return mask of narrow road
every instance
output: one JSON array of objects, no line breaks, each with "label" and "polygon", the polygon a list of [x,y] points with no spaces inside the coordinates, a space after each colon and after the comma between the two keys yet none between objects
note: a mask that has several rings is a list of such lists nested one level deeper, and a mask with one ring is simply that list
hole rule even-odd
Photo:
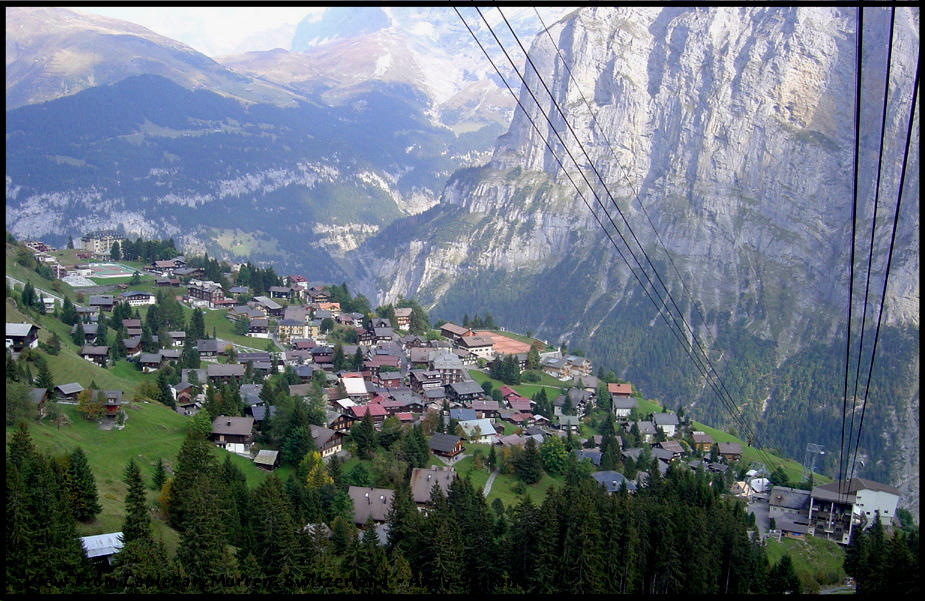
[{"label": "narrow road", "polygon": [[491,473],[486,482],[483,492],[483,496],[487,497],[489,493],[495,478],[500,471],[496,469]]},{"label": "narrow road", "polygon": [[[37,294],[52,298],[59,304],[63,304],[63,298],[57,295],[41,289],[35,288]],[[9,280],[24,287],[25,283],[7,274],[7,279]]]}]

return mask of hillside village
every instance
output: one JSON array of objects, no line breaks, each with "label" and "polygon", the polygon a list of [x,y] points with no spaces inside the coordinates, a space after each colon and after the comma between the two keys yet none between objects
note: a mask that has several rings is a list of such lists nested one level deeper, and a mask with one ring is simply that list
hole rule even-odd
[{"label": "hillside village", "polygon": [[[262,289],[242,283],[242,265],[233,265],[216,280],[207,278],[205,268],[179,254],[143,263],[129,275],[137,284],[117,283],[114,291],[82,294],[83,302],[71,302],[71,294],[35,295],[36,313],[62,321],[80,358],[108,370],[128,361],[139,372],[137,390],[95,389],[77,382],[28,381],[30,406],[39,420],[56,404],[69,404],[105,429],[133,427],[127,404],[156,401],[208,429],[207,439],[227,452],[247,458],[258,469],[271,471],[299,464],[305,454],[316,450],[324,461],[354,462],[347,491],[356,528],[374,528],[383,545],[388,538],[387,517],[397,486],[376,486],[375,478],[362,478],[359,458],[372,456],[367,437],[426,440],[425,462],[390,481],[408,486],[417,506],[427,509],[435,486],[448,493],[458,468],[467,457],[490,473],[482,491],[486,496],[498,476],[510,475],[515,491],[530,483],[525,459],[538,453],[547,474],[564,474],[566,462],[576,463],[610,494],[632,494],[654,477],[665,478],[672,469],[703,474],[710,486],[744,502],[755,517],[754,533],[762,539],[824,537],[846,546],[855,528],[868,527],[879,516],[884,527],[898,526],[899,491],[892,487],[855,477],[848,485],[848,496],[839,495],[838,482],[800,482],[781,467],[761,463],[754,452],[733,436],[698,425],[677,402],[677,412],[645,399],[632,385],[577,353],[486,325],[483,319],[430,323],[428,315],[412,300],[361,312],[345,288],[313,281],[294,273]],[[43,243],[25,242],[37,261],[65,283],[93,277],[95,262],[117,262],[125,239],[110,233],[86,235],[76,256],[88,263],[62,266]],[[25,287],[8,282],[7,375],[33,350],[47,350],[52,341],[39,323],[9,320],[10,298],[23,311]],[[205,329],[206,316],[221,316],[227,340]],[[119,544],[100,544],[99,561],[119,551]],[[293,415],[300,415],[309,440],[298,437]],[[104,534],[85,537],[85,546],[97,543]]]}]

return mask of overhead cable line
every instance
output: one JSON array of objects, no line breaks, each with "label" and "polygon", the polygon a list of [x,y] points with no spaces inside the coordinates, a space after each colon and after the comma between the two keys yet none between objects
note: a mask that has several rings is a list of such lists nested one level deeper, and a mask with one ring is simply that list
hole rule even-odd
[{"label": "overhead cable line", "polygon": [[[517,103],[524,112],[534,129],[545,144],[550,153],[557,162],[582,200],[602,229],[639,284],[651,302],[658,308],[658,305],[637,275],[612,236],[584,196],[577,184],[565,168],[561,160],[555,153],[549,141],[544,137],[536,124],[520,101],[518,97],[479,40],[457,9],[458,14],[470,33],[493,67]],[[669,329],[690,356],[686,343],[679,332],[671,326],[666,317],[660,313],[659,314],[665,322]],[[706,373],[701,365],[694,363],[700,370],[706,380]]]},{"label": "overhead cable line", "polygon": [[[498,10],[537,76],[563,120],[575,139],[588,163],[600,182],[646,260],[664,289],[669,299],[690,333],[693,341],[705,358],[716,378],[727,394],[731,397],[722,380],[718,375],[708,356],[688,324],[667,287],[664,283],[632,229],[613,197],[599,172],[591,160],[581,141],[568,121],[564,113],[527,52],[516,33],[499,7]],[[476,7],[496,41],[505,53],[527,90],[531,95],[556,135],[563,147],[578,169],[581,176],[593,192],[593,187],[581,171],[580,167],[568,147],[558,134],[558,132],[550,119],[542,110],[542,106],[536,98],[526,81],[512,60],[480,10]],[[637,264],[643,272],[661,300],[661,295],[634,253],[617,227],[606,208],[600,203],[600,199],[595,192],[595,197],[620,235]],[[751,440],[755,440],[755,434],[741,416],[738,416],[743,427]],[[735,403],[730,399],[731,408],[726,408],[736,419]],[[722,395],[718,393],[719,399],[723,401]],[[673,313],[671,318],[677,323]]]},{"label": "overhead cable line", "polygon": [[[472,31],[457,9],[457,13],[466,25],[470,33],[479,45],[483,52],[492,64],[495,69],[505,82],[505,84],[518,103],[533,127],[544,141],[549,149],[553,157],[559,164],[565,174],[576,189],[590,211],[591,210],[592,214],[605,231],[619,253],[619,249],[613,239],[609,234],[603,224],[599,219],[596,214],[587,202],[580,190],[575,183],[571,176],[565,168],[561,161],[555,153],[548,141],[544,138],[533,120],[529,115],[522,103],[521,104],[517,96],[510,87],[489,55]],[[638,276],[629,264],[625,257],[620,253],[621,257],[630,269],[631,272],[640,284],[643,290],[659,311],[659,314],[669,327],[669,328],[683,346],[695,365],[701,372],[705,379],[714,389],[721,401],[723,401],[722,393],[717,389],[715,383],[712,382],[703,368],[701,362],[691,354],[688,348],[689,344],[681,338],[677,331],[671,328],[671,324],[664,315],[659,308],[659,304],[654,301],[648,291],[645,285],[643,285]],[[488,27],[496,41],[505,53],[506,56],[511,63],[521,80],[523,81],[524,79],[504,47],[497,38],[497,36],[491,28],[481,11],[478,12]],[[606,209],[602,204],[599,198],[594,191],[593,186],[592,187],[585,176],[580,173],[591,191],[594,194],[599,205],[607,215],[618,234],[622,235],[610,216]],[[564,150],[568,153],[573,162],[578,165],[574,158],[562,140],[557,131],[547,116],[544,114],[551,128],[556,135],[562,145]],[[741,417],[736,414],[734,410],[727,407],[727,409],[735,420],[737,417],[740,421],[740,425],[743,427],[743,431],[748,431],[748,425],[741,420]],[[528,86],[526,86],[527,90],[531,95],[536,103],[541,109],[541,106]],[[631,251],[632,255],[632,250],[626,242],[625,238],[623,238],[624,244],[627,244],[627,249]],[[658,295],[658,289],[653,285],[653,291]],[[677,322],[672,314],[672,318],[677,326]],[[639,264],[637,258],[633,255],[635,261]],[[643,272],[648,279],[648,276],[643,268]],[[664,300],[661,301],[664,305]],[[679,330],[680,326],[678,326]]]},{"label": "overhead cable line", "polygon": [[839,450],[838,489],[839,497],[846,498],[844,475],[848,472],[844,463],[847,459],[845,451],[845,430],[846,424],[851,341],[853,294],[857,215],[858,169],[860,138],[860,116],[862,69],[863,9],[859,6],[856,13],[856,63],[855,110],[855,134],[853,176],[853,198],[851,214],[852,221],[851,244],[849,264],[849,283],[848,306],[844,382],[844,389],[842,411],[841,437]]},{"label": "overhead cable line", "polygon": [[[920,51],[917,56],[909,118],[907,128],[903,161],[901,169],[899,187],[892,227],[891,237],[887,260],[877,324],[862,407],[858,435],[858,444],[855,448],[854,460],[857,460],[857,448],[859,444],[867,404],[868,396],[884,308],[886,301],[886,294],[895,241],[904,185],[915,115],[915,108],[918,97],[920,66]],[[852,464],[852,478],[854,467]]]},{"label": "overhead cable line", "polygon": [[561,50],[556,43],[535,5],[534,10],[553,48],[561,60],[569,78],[573,83],[590,114],[592,127],[596,126],[614,158],[615,163],[622,173],[623,179],[629,187],[654,233],[659,244],[677,276],[678,280],[692,307],[697,311],[702,325],[706,325],[706,320],[699,306],[686,286],[682,277],[647,210],[641,199],[640,195],[628,173],[621,165],[615,149],[603,127],[599,124],[594,110],[582,91],[569,66]]},{"label": "overhead cable line", "polygon": [[[851,440],[854,430],[854,422],[857,406],[859,378],[861,371],[861,362],[863,353],[867,311],[871,278],[873,256],[879,199],[879,191],[883,162],[884,140],[886,128],[888,102],[889,98],[889,83],[893,45],[893,36],[895,20],[895,7],[892,7],[888,41],[889,39],[886,62],[886,71],[884,81],[883,102],[881,128],[879,144],[879,156],[877,174],[874,189],[874,198],[871,230],[864,295],[860,333],[860,337],[854,385],[851,418],[848,430],[849,436],[847,450],[849,457],[851,454]],[[852,463],[851,469],[852,475],[855,469]],[[857,440],[859,444],[860,431]],[[881,304],[885,299],[881,298]],[[855,459],[857,452],[855,448]]]}]

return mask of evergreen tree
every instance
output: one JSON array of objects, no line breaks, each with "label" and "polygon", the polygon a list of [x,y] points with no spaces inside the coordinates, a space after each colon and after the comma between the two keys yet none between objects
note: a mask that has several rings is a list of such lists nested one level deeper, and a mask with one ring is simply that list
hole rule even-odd
[{"label": "evergreen tree", "polygon": [[166,471],[162,458],[159,457],[152,477],[152,485],[154,490],[159,491],[162,489],[163,485],[167,478]]},{"label": "evergreen tree", "polygon": [[535,440],[531,437],[525,442],[524,450],[520,457],[517,461],[515,466],[515,470],[519,478],[526,484],[532,484],[539,481],[543,473],[543,468],[542,459],[537,449]]},{"label": "evergreen tree", "polygon": [[6,468],[6,507],[5,542],[6,590],[8,594],[36,593],[41,594],[82,592],[89,579],[90,566],[76,530],[72,509],[68,503],[68,492],[47,458],[36,453],[25,425],[21,424],[9,444]]},{"label": "evergreen tree", "polygon": [[90,521],[102,510],[98,502],[97,490],[93,474],[82,448],[78,446],[70,455],[70,460],[68,465],[69,485],[69,497],[71,506],[75,519],[83,521]]},{"label": "evergreen tree", "polygon": [[21,302],[24,309],[32,307],[36,301],[36,297],[34,288],[30,281],[27,281],[23,288],[21,295]]},{"label": "evergreen tree", "polygon": [[277,593],[290,592],[299,580],[298,547],[296,534],[297,526],[292,519],[292,508],[284,492],[282,483],[276,475],[272,474],[254,490],[249,508],[249,512],[254,536],[252,545],[249,549],[263,570],[268,591]]},{"label": "evergreen tree", "polygon": [[67,249],[74,249],[74,244],[72,236],[69,233],[66,248]]},{"label": "evergreen tree", "polygon": [[121,258],[120,246],[119,242],[114,242],[111,247],[110,252],[110,259],[114,261],[119,261]]},{"label": "evergreen tree", "polygon": [[790,557],[788,554],[784,554],[775,566],[771,570],[768,577],[768,592],[774,594],[789,593],[800,594],[801,590],[801,586]]},{"label": "evergreen tree", "polygon": [[364,355],[360,346],[358,345],[355,353],[352,359],[351,368],[356,371],[362,370],[365,359]]},{"label": "evergreen tree", "polygon": [[55,387],[54,381],[49,367],[44,359],[39,359],[41,355],[35,355],[38,366],[38,374],[36,383],[36,387],[46,389],[49,395],[53,395]]},{"label": "evergreen tree", "polygon": [[82,322],[78,321],[76,325],[76,330],[72,334],[72,340],[77,347],[82,347],[85,343],[85,331]]},{"label": "evergreen tree", "polygon": [[186,338],[192,341],[193,345],[198,340],[205,338],[205,329],[203,313],[201,309],[197,307],[194,310],[190,319],[190,323],[189,328],[186,333]]},{"label": "evergreen tree", "polygon": [[371,416],[369,411],[367,410],[361,419],[352,426],[350,432],[351,438],[354,442],[356,446],[358,456],[362,458],[369,458],[376,446],[376,435]]},{"label": "evergreen tree", "polygon": [[168,407],[175,408],[176,404],[169,384],[166,369],[162,368],[158,370],[157,381],[158,395],[157,400]]},{"label": "evergreen tree", "polygon": [[332,363],[333,369],[337,372],[341,371],[344,367],[346,362],[343,348],[342,344],[338,342],[334,348],[332,359]]},{"label": "evergreen tree", "polygon": [[60,318],[62,322],[68,325],[73,325],[79,321],[79,318],[75,306],[69,297],[65,296],[62,307]]},{"label": "evergreen tree", "polygon": [[153,541],[150,518],[148,513],[145,490],[140,471],[134,460],[130,459],[125,471],[125,481],[128,491],[125,502],[126,508],[126,516],[122,527],[123,543],[128,543],[136,540],[149,544]]}]

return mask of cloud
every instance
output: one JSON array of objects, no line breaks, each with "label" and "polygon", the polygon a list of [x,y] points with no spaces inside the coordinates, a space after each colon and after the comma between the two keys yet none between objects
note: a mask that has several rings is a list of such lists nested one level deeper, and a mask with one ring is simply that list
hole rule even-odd
[{"label": "cloud", "polygon": [[157,33],[188,45],[210,57],[252,50],[269,50],[275,48],[289,48],[297,24],[305,17],[321,18],[325,7],[263,6],[213,7],[175,6],[171,7],[143,6],[126,7],[107,6],[103,7],[74,7],[78,11],[129,21],[147,28]]}]

